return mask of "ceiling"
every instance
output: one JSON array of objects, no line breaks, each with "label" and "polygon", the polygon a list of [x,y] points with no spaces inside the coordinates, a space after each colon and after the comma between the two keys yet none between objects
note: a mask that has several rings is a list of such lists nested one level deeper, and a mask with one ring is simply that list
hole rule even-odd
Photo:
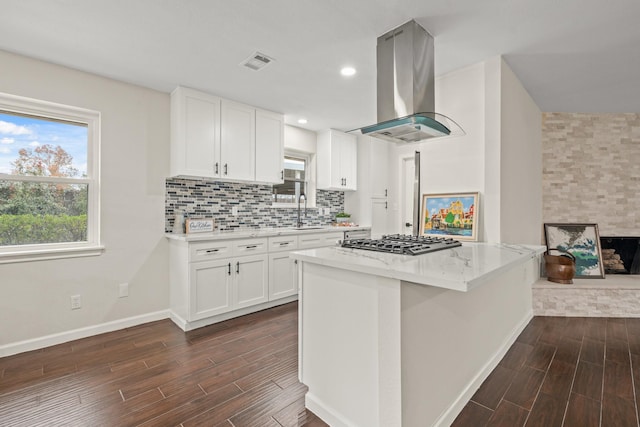
[{"label": "ceiling", "polygon": [[[179,84],[285,114],[286,123],[314,130],[331,127],[346,130],[376,122],[375,44],[377,36],[413,18],[434,35],[436,76],[500,55],[504,57],[542,111],[587,112],[640,112],[640,1],[631,0],[337,0],[0,0],[0,49],[25,55],[169,93]],[[257,50],[276,59],[259,73],[238,65]],[[338,73],[343,65],[353,65],[359,72],[348,79]],[[297,125],[299,116],[309,119],[307,125]]]}]

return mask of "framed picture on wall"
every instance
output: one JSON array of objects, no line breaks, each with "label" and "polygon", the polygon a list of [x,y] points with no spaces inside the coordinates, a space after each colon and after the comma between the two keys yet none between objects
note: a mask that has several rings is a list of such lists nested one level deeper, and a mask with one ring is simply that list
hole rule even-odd
[{"label": "framed picture on wall", "polygon": [[424,236],[441,237],[449,237],[457,239],[455,240],[477,241],[478,192],[471,192],[469,193],[433,194],[423,194],[421,215],[420,234]]},{"label": "framed picture on wall", "polygon": [[605,278],[602,258],[600,240],[597,224],[583,223],[544,223],[546,244],[548,250],[554,249],[558,249],[566,251],[572,254],[576,260],[576,278]]}]

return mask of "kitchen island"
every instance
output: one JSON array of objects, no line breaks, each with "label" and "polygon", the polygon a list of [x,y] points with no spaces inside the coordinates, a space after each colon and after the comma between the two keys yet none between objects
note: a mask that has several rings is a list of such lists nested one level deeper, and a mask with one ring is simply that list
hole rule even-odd
[{"label": "kitchen island", "polygon": [[448,426],[503,355],[532,317],[531,285],[539,278],[540,257],[545,247],[478,243],[464,243],[462,247],[416,256],[399,255],[336,247],[295,252],[290,255],[299,262],[300,380],[309,387],[305,400],[306,406],[331,426],[404,427],[440,425]]}]

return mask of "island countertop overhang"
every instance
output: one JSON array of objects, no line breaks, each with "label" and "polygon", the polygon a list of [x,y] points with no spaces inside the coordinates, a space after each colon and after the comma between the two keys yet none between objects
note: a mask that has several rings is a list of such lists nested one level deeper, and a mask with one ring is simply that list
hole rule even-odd
[{"label": "island countertop overhang", "polygon": [[547,249],[543,246],[466,242],[460,247],[414,256],[390,254],[372,251],[336,247],[313,249],[293,252],[290,256],[296,260],[347,270],[396,279],[428,286],[466,292],[498,275],[531,259],[538,257]]}]

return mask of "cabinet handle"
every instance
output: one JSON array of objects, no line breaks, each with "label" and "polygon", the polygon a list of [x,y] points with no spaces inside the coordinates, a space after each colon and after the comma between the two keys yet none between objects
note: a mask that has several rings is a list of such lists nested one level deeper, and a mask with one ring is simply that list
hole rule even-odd
[{"label": "cabinet handle", "polygon": [[239,262],[237,262],[236,265],[236,273],[239,274]]},{"label": "cabinet handle", "polygon": [[293,261],[295,262],[293,263],[298,264],[298,260],[297,259]]},{"label": "cabinet handle", "polygon": [[284,180],[284,172],[285,171],[281,170],[281,180]]},{"label": "cabinet handle", "polygon": [[385,209],[388,209],[388,202],[385,201]]},{"label": "cabinet handle", "polygon": [[228,263],[228,275],[231,275],[231,263]]},{"label": "cabinet handle", "polygon": [[389,190],[385,189],[385,197],[389,196],[388,195],[388,191]]},{"label": "cabinet handle", "polygon": [[281,241],[280,246],[285,246],[289,244],[289,242],[282,242]]},{"label": "cabinet handle", "polygon": [[253,249],[257,247],[257,245],[250,245],[246,246],[246,249]]},{"label": "cabinet handle", "polygon": [[219,172],[219,164],[217,161],[215,164],[215,174],[218,174]]},{"label": "cabinet handle", "polygon": [[224,175],[227,175],[228,173],[228,165],[226,162],[224,165]]},{"label": "cabinet handle", "polygon": [[211,250],[206,250],[206,253],[214,253],[219,251],[219,249],[209,249]]}]

